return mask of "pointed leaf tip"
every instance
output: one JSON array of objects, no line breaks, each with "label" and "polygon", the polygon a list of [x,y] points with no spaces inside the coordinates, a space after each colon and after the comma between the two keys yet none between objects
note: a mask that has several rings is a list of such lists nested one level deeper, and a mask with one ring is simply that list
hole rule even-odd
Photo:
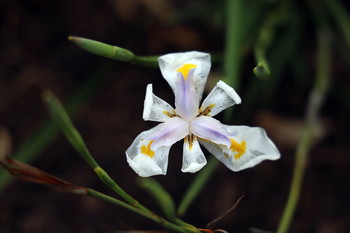
[{"label": "pointed leaf tip", "polygon": [[69,35],[67,39],[70,41],[75,42],[73,43],[78,43],[83,41],[86,39],[82,37],[80,37]]}]

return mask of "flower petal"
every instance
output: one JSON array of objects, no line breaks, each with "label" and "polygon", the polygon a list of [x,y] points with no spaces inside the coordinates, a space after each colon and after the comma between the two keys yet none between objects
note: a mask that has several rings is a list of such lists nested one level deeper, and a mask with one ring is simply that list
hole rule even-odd
[{"label": "flower petal", "polygon": [[161,72],[166,81],[167,81],[175,93],[177,73],[181,71],[186,79],[186,73],[188,70],[188,68],[196,68],[193,76],[195,89],[199,99],[200,100],[203,93],[204,88],[211,65],[210,58],[210,54],[196,51],[190,51],[192,52],[177,53],[173,53],[164,55],[159,57],[158,59]]},{"label": "flower petal", "polygon": [[144,139],[146,137],[156,128],[151,129],[143,132],[136,137],[131,146],[127,149],[126,154],[127,160],[130,166],[139,176],[146,177],[156,175],[165,175],[167,170],[168,162],[168,158],[170,146],[163,146],[159,147],[155,150],[152,150],[151,147],[153,141]]},{"label": "flower petal", "polygon": [[280,158],[280,154],[274,143],[270,140],[266,134],[265,130],[259,127],[237,126],[227,126],[232,131],[237,131],[237,136],[233,137],[229,137],[232,143],[230,147],[215,144],[207,141],[201,140],[200,141],[202,145],[222,162],[230,169],[233,171],[238,171],[255,166],[264,160],[275,160]]},{"label": "flower petal", "polygon": [[189,122],[185,121],[178,117],[173,117],[175,118],[170,118],[165,121],[165,122],[160,124],[153,128],[151,132],[144,138],[153,142],[150,149],[155,150],[159,147],[164,146],[170,146],[176,142],[182,139],[189,134]]},{"label": "flower petal", "polygon": [[147,121],[148,120],[152,121],[163,122],[167,119],[177,116],[177,115],[175,111],[171,106],[171,105],[166,102],[155,95],[153,93],[152,83],[147,85],[145,101],[144,102],[143,119]]},{"label": "flower petal", "polygon": [[181,72],[178,72],[178,78],[176,82],[175,93],[175,101],[176,111],[183,119],[187,120],[191,120],[196,117],[198,113],[199,103],[199,99],[196,93],[195,89],[193,85],[193,74],[195,70],[195,68],[190,70],[189,70],[186,79]]},{"label": "flower petal", "polygon": [[234,136],[236,133],[230,131],[226,126],[222,124],[217,120],[211,117],[203,116],[201,116],[194,119],[191,124],[191,132],[202,139],[210,141],[220,145],[224,145],[228,147],[230,147],[231,143],[229,137]]},{"label": "flower petal", "polygon": [[183,172],[187,172],[194,173],[198,171],[203,168],[206,164],[207,162],[203,152],[202,151],[199,145],[197,137],[192,134],[189,134],[185,139],[183,147],[183,163],[181,171]]},{"label": "flower petal", "polygon": [[241,99],[239,96],[232,87],[228,86],[225,82],[221,81],[219,81],[203,102],[201,107],[199,111],[200,115],[209,116],[213,116],[219,113],[225,109],[235,104],[239,104],[241,103]]}]

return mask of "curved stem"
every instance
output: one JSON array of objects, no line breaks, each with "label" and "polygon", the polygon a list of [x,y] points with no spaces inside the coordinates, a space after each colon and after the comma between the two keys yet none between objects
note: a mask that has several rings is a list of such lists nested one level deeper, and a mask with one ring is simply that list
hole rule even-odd
[{"label": "curved stem", "polygon": [[307,156],[312,144],[314,138],[313,129],[318,120],[318,113],[321,107],[329,85],[330,75],[330,63],[331,48],[329,35],[327,30],[325,29],[319,32],[318,49],[317,74],[313,89],[311,92],[309,99],[304,128],[302,136],[297,148],[293,176],[288,199],[284,210],[283,215],[277,230],[277,233],[286,233],[289,228],[299,200],[307,161]]}]

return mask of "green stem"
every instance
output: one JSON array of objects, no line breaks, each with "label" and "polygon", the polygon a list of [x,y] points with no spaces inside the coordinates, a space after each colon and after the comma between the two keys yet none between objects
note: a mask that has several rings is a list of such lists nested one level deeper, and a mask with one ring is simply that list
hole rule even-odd
[{"label": "green stem", "polygon": [[105,184],[119,195],[131,205],[139,209],[149,213],[150,212],[152,212],[142,205],[136,200],[121,188],[100,166],[98,166],[93,169],[98,176]]},{"label": "green stem", "polygon": [[350,48],[350,18],[345,6],[338,0],[324,0],[323,2],[326,6],[326,7],[330,12],[338,25],[339,28],[342,32],[345,38],[348,48],[349,50]]},{"label": "green stem", "polygon": [[163,218],[153,213],[137,208],[136,207],[117,199],[99,192],[92,189],[87,189],[88,194],[87,195],[101,199],[119,206],[145,217],[153,221],[158,223],[163,226],[171,230],[178,231],[176,232],[189,233],[185,229],[175,224],[170,222]]},{"label": "green stem", "polygon": [[324,30],[319,33],[317,72],[314,87],[309,98],[304,128],[302,136],[297,148],[295,159],[294,171],[288,199],[279,225],[276,233],[286,233],[290,226],[301,192],[307,159],[308,153],[312,145],[314,137],[314,128],[317,123],[318,113],[321,107],[329,85],[328,85],[330,78],[330,67],[331,49],[330,40],[328,32]]},{"label": "green stem", "polygon": [[226,0],[226,43],[224,64],[224,68],[225,80],[229,85],[234,87],[235,89],[239,89],[239,74],[241,62],[241,57],[242,55],[240,50],[241,48],[243,30],[241,30],[244,26],[242,20],[244,13],[244,0]]},{"label": "green stem", "polygon": [[276,233],[285,233],[289,228],[296,208],[300,195],[304,176],[307,159],[307,155],[310,148],[313,136],[311,127],[308,123],[304,129],[300,142],[297,149],[296,154],[293,175],[292,182],[290,188],[289,196],[278,228]]}]

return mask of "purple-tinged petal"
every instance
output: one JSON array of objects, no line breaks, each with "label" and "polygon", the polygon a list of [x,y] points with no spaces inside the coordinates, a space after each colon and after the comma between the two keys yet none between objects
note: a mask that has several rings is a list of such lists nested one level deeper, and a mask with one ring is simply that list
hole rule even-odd
[{"label": "purple-tinged petal", "polygon": [[205,148],[222,162],[226,166],[233,171],[238,171],[255,166],[256,165],[265,160],[275,160],[279,158],[280,154],[278,150],[271,140],[268,137],[264,129],[258,127],[238,126],[227,126],[232,131],[236,131],[237,135],[229,138],[233,144],[229,147],[212,143],[204,140],[200,140],[200,142]]},{"label": "purple-tinged petal", "polygon": [[176,142],[182,139],[189,134],[189,122],[185,121],[178,117],[173,117],[175,118],[170,118],[165,121],[165,122],[160,124],[153,128],[152,132],[145,137],[145,139],[152,141],[153,141],[150,148],[155,151],[158,147],[165,146],[170,146]]},{"label": "purple-tinged petal", "polygon": [[229,138],[230,137],[236,134],[236,133],[229,130],[226,126],[222,124],[217,120],[211,117],[203,116],[201,116],[194,119],[191,124],[191,132],[200,138],[206,140],[213,142],[219,145],[224,145],[228,147],[232,146],[231,145],[231,142]]},{"label": "purple-tinged petal", "polygon": [[199,103],[199,99],[194,88],[193,83],[193,74],[195,70],[196,69],[191,69],[192,70],[189,70],[186,79],[183,75],[182,72],[178,72],[178,74],[175,91],[175,101],[176,111],[183,119],[188,120],[192,120],[198,113]]},{"label": "purple-tinged petal", "polygon": [[172,53],[161,56],[158,59],[161,72],[164,78],[169,84],[175,93],[176,84],[177,76],[177,70],[186,64],[192,64],[196,66],[196,70],[194,73],[194,86],[199,100],[201,99],[204,89],[205,84],[208,76],[211,65],[210,54],[196,51],[189,52],[177,53]]}]

